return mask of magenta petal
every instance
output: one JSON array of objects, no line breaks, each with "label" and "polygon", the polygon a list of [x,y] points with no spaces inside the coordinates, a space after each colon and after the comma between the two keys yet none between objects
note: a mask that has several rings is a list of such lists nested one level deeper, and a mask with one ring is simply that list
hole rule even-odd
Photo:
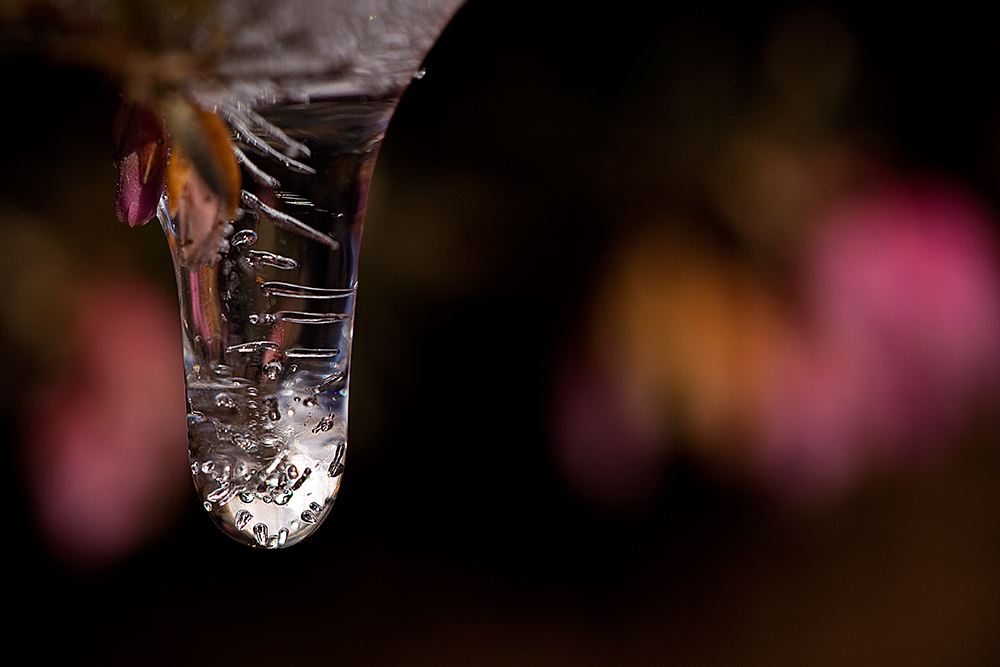
[{"label": "magenta petal", "polygon": [[133,227],[146,224],[156,213],[156,209],[164,188],[167,165],[166,136],[162,121],[152,110],[144,106],[130,105],[123,102],[114,123],[115,156],[119,172],[119,181],[115,204],[116,215],[121,221],[129,223]]}]

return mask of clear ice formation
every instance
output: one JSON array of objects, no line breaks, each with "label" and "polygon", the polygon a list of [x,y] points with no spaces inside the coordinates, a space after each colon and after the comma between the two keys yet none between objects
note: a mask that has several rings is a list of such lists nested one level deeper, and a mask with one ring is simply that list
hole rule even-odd
[{"label": "clear ice formation", "polygon": [[201,266],[187,266],[179,246],[178,223],[162,200],[158,215],[172,251],[181,303],[191,473],[204,508],[223,531],[242,543],[261,548],[289,547],[313,532],[330,512],[343,478],[347,450],[348,394],[358,258],[368,186],[380,142],[401,93],[419,70],[421,60],[460,3],[455,0],[387,1],[283,0],[263,5],[224,0],[215,6],[213,29],[226,33],[228,50],[213,57],[212,73],[188,77],[179,91],[189,101],[226,121],[243,178],[238,214],[226,226],[218,260]]}]

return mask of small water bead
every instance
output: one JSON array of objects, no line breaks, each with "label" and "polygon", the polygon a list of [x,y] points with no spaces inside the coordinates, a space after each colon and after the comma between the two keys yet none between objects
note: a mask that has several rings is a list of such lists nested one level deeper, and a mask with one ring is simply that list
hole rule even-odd
[{"label": "small water bead", "polygon": [[[247,509],[243,509],[236,513],[235,522],[235,527],[239,530],[243,530],[249,523],[252,520],[253,516]],[[242,500],[242,493],[241,498]]]},{"label": "small water bead", "polygon": [[308,509],[303,511],[300,515],[301,520],[305,523],[313,524],[316,523],[317,519],[314,512]]},{"label": "small water bead", "polygon": [[287,468],[286,472],[288,479],[292,480],[298,477],[298,471],[295,465],[291,464]]},{"label": "small water bead", "polygon": [[278,533],[277,540],[279,546],[284,546],[287,540],[289,532],[286,528],[281,528]]},{"label": "small water bead", "polygon": [[318,503],[314,501],[310,503],[309,508],[315,512],[318,513],[322,511],[322,506]]},{"label": "small water bead", "polygon": [[215,462],[210,460],[202,463],[201,469],[202,473],[208,475],[212,473],[215,468]]},{"label": "small water bead", "polygon": [[253,528],[254,538],[260,546],[266,546],[267,544],[268,535],[267,526],[263,523],[257,523]]},{"label": "small water bead", "polygon": [[246,504],[252,503],[254,499],[254,495],[250,492],[245,490],[239,493],[239,497],[242,502]]},{"label": "small water bead", "polygon": [[210,502],[207,501],[203,503],[203,508],[204,508],[206,512],[210,512],[212,508],[212,506]]}]

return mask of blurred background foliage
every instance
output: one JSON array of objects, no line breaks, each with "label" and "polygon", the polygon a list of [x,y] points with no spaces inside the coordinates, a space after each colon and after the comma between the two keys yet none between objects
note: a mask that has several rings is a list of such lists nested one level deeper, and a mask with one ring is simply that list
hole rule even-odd
[{"label": "blurred background foliage", "polygon": [[[580,4],[472,0],[454,19],[399,106],[379,158],[367,216],[353,357],[349,473],[328,523],[300,547],[273,553],[247,549],[217,533],[198,506],[185,469],[179,337],[173,344],[173,276],[162,235],[153,225],[133,230],[114,220],[110,129],[119,97],[114,78],[10,41],[0,48],[7,128],[0,163],[1,280],[0,397],[12,511],[7,513],[16,626],[46,629],[57,640],[36,649],[84,664],[223,664],[262,659],[309,664],[995,665],[1000,661],[1000,456],[996,393],[1000,353],[996,206],[1000,201],[1000,57],[991,21],[954,6],[884,12],[857,4],[712,3],[580,8]],[[74,430],[106,428],[114,445],[92,454],[72,443]],[[100,455],[110,463],[86,480],[86,468]],[[156,369],[176,367],[176,385]]]}]

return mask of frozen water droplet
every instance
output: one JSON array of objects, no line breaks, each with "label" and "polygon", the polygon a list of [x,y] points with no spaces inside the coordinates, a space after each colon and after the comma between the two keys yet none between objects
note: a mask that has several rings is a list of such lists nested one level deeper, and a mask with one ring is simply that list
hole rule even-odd
[{"label": "frozen water droplet", "polygon": [[248,396],[256,397],[258,394],[258,390],[256,387],[250,386],[251,387],[247,387],[246,392]]},{"label": "frozen water droplet", "polygon": [[210,502],[207,501],[203,503],[203,507],[207,512],[211,511],[211,507],[212,507]]},{"label": "frozen water droplet", "polygon": [[253,494],[248,491],[242,491],[239,495],[241,501],[249,505],[253,500]]},{"label": "frozen water droplet", "polygon": [[300,516],[301,520],[305,523],[311,524],[316,523],[317,519],[313,511],[307,509],[302,512]]},{"label": "frozen water droplet", "polygon": [[260,321],[261,317],[258,313],[253,313],[248,316],[248,321],[252,324],[256,324]]},{"label": "frozen water droplet", "polygon": [[244,509],[237,512],[235,519],[235,525],[238,530],[243,530],[249,523],[252,520],[253,516],[248,510]]},{"label": "frozen water droplet", "polygon": [[417,80],[423,79],[426,74],[426,69],[424,68],[420,68],[414,73],[413,78]]},{"label": "frozen water droplet", "polygon": [[286,471],[287,476],[290,480],[298,477],[298,471],[295,465],[289,465]]},{"label": "frozen water droplet", "polygon": [[322,506],[318,503],[314,501],[314,502],[310,503],[309,508],[315,512],[318,513],[322,511]]},{"label": "frozen water droplet", "polygon": [[264,523],[258,523],[254,526],[253,531],[254,537],[260,546],[266,546],[268,537],[267,528]]},{"label": "frozen water droplet", "polygon": [[284,546],[287,540],[289,532],[287,528],[281,528],[278,533],[277,538],[278,546]]},{"label": "frozen water droplet", "polygon": [[206,461],[202,464],[201,468],[201,472],[207,475],[212,473],[215,469],[215,465],[214,461]]}]

